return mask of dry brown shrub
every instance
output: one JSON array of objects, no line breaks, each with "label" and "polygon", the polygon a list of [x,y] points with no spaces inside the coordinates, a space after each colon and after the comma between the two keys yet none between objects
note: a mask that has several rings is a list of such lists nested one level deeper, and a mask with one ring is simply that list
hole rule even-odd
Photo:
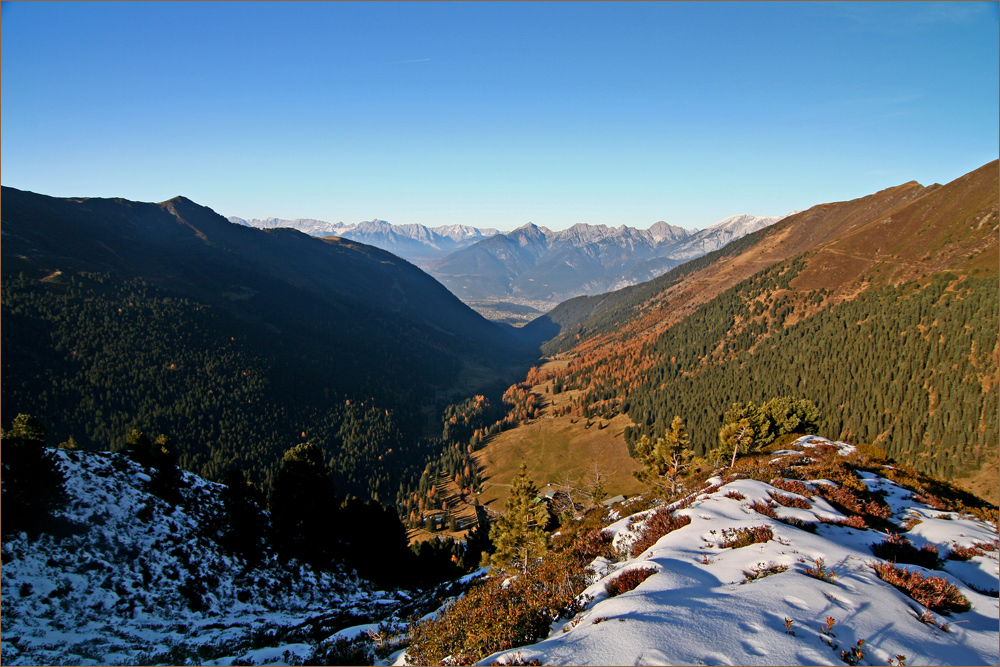
[{"label": "dry brown shrub", "polygon": [[647,519],[644,529],[637,539],[631,546],[631,553],[633,557],[639,555],[654,544],[665,535],[691,523],[691,519],[686,516],[677,516],[665,508],[654,513]]},{"label": "dry brown shrub", "polygon": [[765,525],[742,528],[723,529],[722,534],[723,540],[719,547],[726,548],[740,548],[752,545],[758,543],[765,543],[773,538],[773,532],[771,528]]},{"label": "dry brown shrub", "polygon": [[909,572],[905,567],[901,569],[890,563],[879,563],[871,565],[879,577],[907,595],[921,605],[938,613],[963,612],[971,608],[969,601],[956,587],[945,579],[940,577],[925,577],[918,571]]},{"label": "dry brown shrub", "polygon": [[810,487],[798,480],[782,479],[775,479],[770,482],[771,485],[782,490],[809,498],[813,497],[814,493]]},{"label": "dry brown shrub", "polygon": [[771,492],[769,495],[773,500],[783,506],[804,509],[811,509],[811,505],[806,499],[797,497],[775,492]]},{"label": "dry brown shrub", "polygon": [[608,582],[605,586],[609,596],[613,597],[625,592],[633,590],[641,583],[657,572],[657,570],[652,568],[632,568],[625,571]]}]

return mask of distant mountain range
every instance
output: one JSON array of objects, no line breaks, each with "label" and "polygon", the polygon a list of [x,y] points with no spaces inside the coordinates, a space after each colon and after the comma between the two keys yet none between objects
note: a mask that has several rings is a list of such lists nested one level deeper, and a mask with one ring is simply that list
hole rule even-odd
[{"label": "distant mountain range", "polygon": [[604,225],[577,224],[565,230],[555,231],[529,223],[509,233],[495,235],[426,265],[425,269],[468,304],[502,301],[522,303],[545,311],[562,301],[576,296],[598,294],[649,280],[684,262],[715,250],[738,238],[778,222],[785,216],[735,215],[694,233],[661,221],[644,230],[625,226],[615,228]]},{"label": "distant mountain range", "polygon": [[395,225],[379,219],[350,224],[328,222],[312,219],[302,219],[288,220],[271,217],[262,219],[247,219],[231,216],[227,219],[232,223],[260,229],[291,228],[315,237],[336,236],[361,242],[381,248],[406,259],[416,262],[440,258],[450,253],[497,234],[498,230],[490,228],[482,229],[464,225],[450,225],[431,228],[418,224]]},{"label": "distant mountain range", "polygon": [[[377,219],[354,224],[332,223],[311,219],[244,219],[233,216],[227,219],[232,223],[261,229],[292,228],[313,236],[337,236],[376,246],[413,262],[425,269],[464,301],[490,317],[511,322],[524,321],[570,297],[597,294],[650,280],[679,264],[715,250],[736,239],[777,222],[786,216],[755,216],[743,214],[731,216],[700,231],[691,231],[660,221],[645,230],[622,225],[618,227],[580,223],[558,232],[529,223],[509,233],[463,225],[428,227],[417,224],[396,225]],[[510,311],[512,303],[528,311],[520,313]]]}]

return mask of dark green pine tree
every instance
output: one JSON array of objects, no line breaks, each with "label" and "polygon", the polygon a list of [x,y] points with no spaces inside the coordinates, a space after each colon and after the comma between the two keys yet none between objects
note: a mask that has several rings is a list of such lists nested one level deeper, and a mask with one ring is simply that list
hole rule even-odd
[{"label": "dark green pine tree", "polygon": [[538,496],[538,489],[529,477],[526,464],[522,463],[519,473],[512,482],[511,493],[504,506],[504,513],[496,521],[490,531],[490,538],[496,550],[490,557],[490,565],[502,571],[525,573],[550,549],[550,536],[543,530],[549,519],[549,514],[545,505]]},{"label": "dark green pine tree", "polygon": [[269,501],[271,513],[273,542],[278,551],[286,557],[297,558],[318,567],[328,566],[336,551],[339,505],[328,470],[324,464],[322,452],[316,444],[308,442],[297,445],[286,452],[273,484]]},{"label": "dark green pine tree", "polygon": [[3,534],[10,534],[23,531],[34,537],[53,528],[52,512],[65,502],[65,476],[58,467],[54,455],[46,450],[44,440],[48,430],[36,419],[30,415],[19,414],[13,421],[11,428],[6,431],[0,430],[0,456],[2,460],[2,476]]},{"label": "dark green pine tree", "polygon": [[267,520],[263,512],[265,497],[262,491],[247,480],[245,472],[237,467],[227,471],[224,488],[221,495],[227,516],[220,541],[225,548],[243,557],[251,564],[259,563],[263,555],[263,543],[266,533]]}]

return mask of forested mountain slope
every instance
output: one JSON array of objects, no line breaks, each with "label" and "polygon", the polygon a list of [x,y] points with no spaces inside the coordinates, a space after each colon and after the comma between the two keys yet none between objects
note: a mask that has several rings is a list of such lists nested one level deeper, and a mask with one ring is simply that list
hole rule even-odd
[{"label": "forested mountain slope", "polygon": [[287,447],[308,438],[321,442],[344,490],[391,497],[404,468],[423,466],[423,456],[414,451],[428,421],[421,408],[434,405],[470,376],[494,377],[528,354],[506,330],[483,319],[419,269],[382,250],[354,242],[313,238],[289,229],[263,231],[235,225],[210,210],[181,197],[158,204],[102,199],[60,199],[2,188],[2,303],[3,421],[25,411],[60,429],[53,436],[88,443],[121,444],[132,428],[170,435],[184,467],[217,479],[232,465],[245,467],[261,480]]},{"label": "forested mountain slope", "polygon": [[705,455],[716,446],[721,417],[734,401],[761,401],[785,394],[814,401],[820,409],[822,431],[862,442],[876,442],[898,459],[952,479],[996,461],[998,357],[998,169],[995,161],[947,185],[925,188],[910,183],[857,201],[816,207],[739,241],[734,253],[704,258],[624,294],[607,295],[603,309],[591,302],[565,305],[584,314],[555,347],[566,348],[580,335],[570,367],[558,373],[567,387],[587,390],[579,405],[589,414],[627,413],[636,426],[625,433],[631,445],[642,435],[661,436],[675,414],[688,421],[696,451]]},{"label": "forested mountain slope", "polygon": [[[549,352],[568,349],[581,340],[608,334],[632,333],[651,326],[660,328],[675,323],[726,289],[757,272],[908,204],[932,189],[910,182],[855,200],[818,205],[734,241],[717,250],[681,265],[651,281],[606,294],[569,300],[527,326],[525,333],[543,339],[555,338],[545,346]],[[621,324],[631,325],[623,330]]]}]

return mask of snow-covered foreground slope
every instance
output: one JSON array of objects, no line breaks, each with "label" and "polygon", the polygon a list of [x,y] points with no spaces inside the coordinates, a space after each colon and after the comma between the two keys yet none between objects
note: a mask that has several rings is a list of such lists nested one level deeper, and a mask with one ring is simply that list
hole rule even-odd
[{"label": "snow-covered foreground slope", "polygon": [[408,604],[408,595],[379,592],[349,573],[318,572],[296,563],[282,563],[268,553],[256,567],[224,552],[213,538],[223,514],[218,485],[184,472],[181,504],[175,508],[147,491],[149,479],[142,468],[121,454],[58,451],[59,465],[66,472],[68,501],[60,515],[71,526],[61,538],[45,535],[29,541],[23,533],[2,542],[2,664],[203,664],[213,659],[222,664],[251,660],[258,664],[302,664],[323,639],[344,627],[377,620]]},{"label": "snow-covered foreground slope", "polygon": [[[883,561],[872,554],[871,545],[885,539],[889,533],[820,522],[847,518],[820,496],[806,498],[753,479],[737,479],[705,493],[674,515],[690,517],[691,523],[665,535],[643,553],[615,564],[600,558],[593,564],[599,578],[584,592],[595,600],[570,622],[554,623],[552,635],[545,641],[488,657],[480,663],[537,660],[546,665],[787,665],[844,664],[861,641],[862,658],[853,664],[885,665],[903,654],[907,665],[995,665],[999,664],[997,527],[955,513],[936,510],[917,501],[908,490],[874,473],[860,473],[870,491],[884,491],[892,523],[912,525],[905,535],[916,548],[934,544],[943,559],[955,548],[987,545],[985,553],[966,561],[946,559],[937,571],[907,564],[906,569],[948,580],[972,603],[969,612],[946,614],[930,612],[876,575],[872,565]],[[618,548],[634,540],[653,510],[619,520],[608,527]],[[767,526],[774,534],[770,540],[735,549],[719,546],[734,529]],[[632,590],[610,598],[605,586],[622,572],[637,568],[653,568],[656,572]],[[756,502],[771,505],[776,517],[797,519],[815,525],[815,534],[759,513],[749,506]],[[772,492],[802,499],[809,509],[783,506],[770,501]],[[806,573],[820,561],[833,581],[820,580]],[[821,438],[811,437],[796,444],[835,444]],[[791,451],[774,456],[805,457],[807,453]],[[808,482],[809,487],[833,483],[819,478]]]},{"label": "snow-covered foreground slope", "polygon": [[[895,471],[868,461],[839,481],[870,492],[853,496],[871,504],[858,514],[846,509],[851,499],[827,500],[839,484],[819,475],[804,475],[805,486],[770,476],[776,471],[830,470],[823,457],[840,458],[853,448],[812,436],[771,455],[773,462],[736,477],[714,478],[703,492],[670,506],[629,514],[629,502],[618,504],[606,530],[612,537],[616,559],[596,558],[582,612],[553,623],[547,640],[487,656],[483,661],[587,665],[678,664],[885,664],[903,654],[905,664],[996,665],[1000,659],[1000,616],[996,525],[944,509],[929,495],[919,496],[888,478]],[[4,664],[360,664],[381,658],[404,665],[406,653],[388,654],[407,643],[404,620],[430,611],[443,590],[420,596],[379,591],[348,573],[320,573],[295,563],[281,563],[268,552],[255,567],[223,551],[215,540],[225,516],[217,485],[184,473],[181,503],[175,508],[148,492],[149,476],[123,455],[58,451],[58,460],[67,477],[63,535],[4,539],[2,547],[2,659]],[[871,549],[899,532],[914,548],[936,546],[937,558],[920,551],[934,569],[905,564],[908,571],[943,579],[970,603],[967,611],[929,611],[878,576],[872,566],[883,562]],[[674,529],[631,557],[633,542],[671,509]],[[656,571],[632,589],[612,597],[606,585],[637,568]],[[755,529],[764,541],[725,547],[726,540]]]}]

